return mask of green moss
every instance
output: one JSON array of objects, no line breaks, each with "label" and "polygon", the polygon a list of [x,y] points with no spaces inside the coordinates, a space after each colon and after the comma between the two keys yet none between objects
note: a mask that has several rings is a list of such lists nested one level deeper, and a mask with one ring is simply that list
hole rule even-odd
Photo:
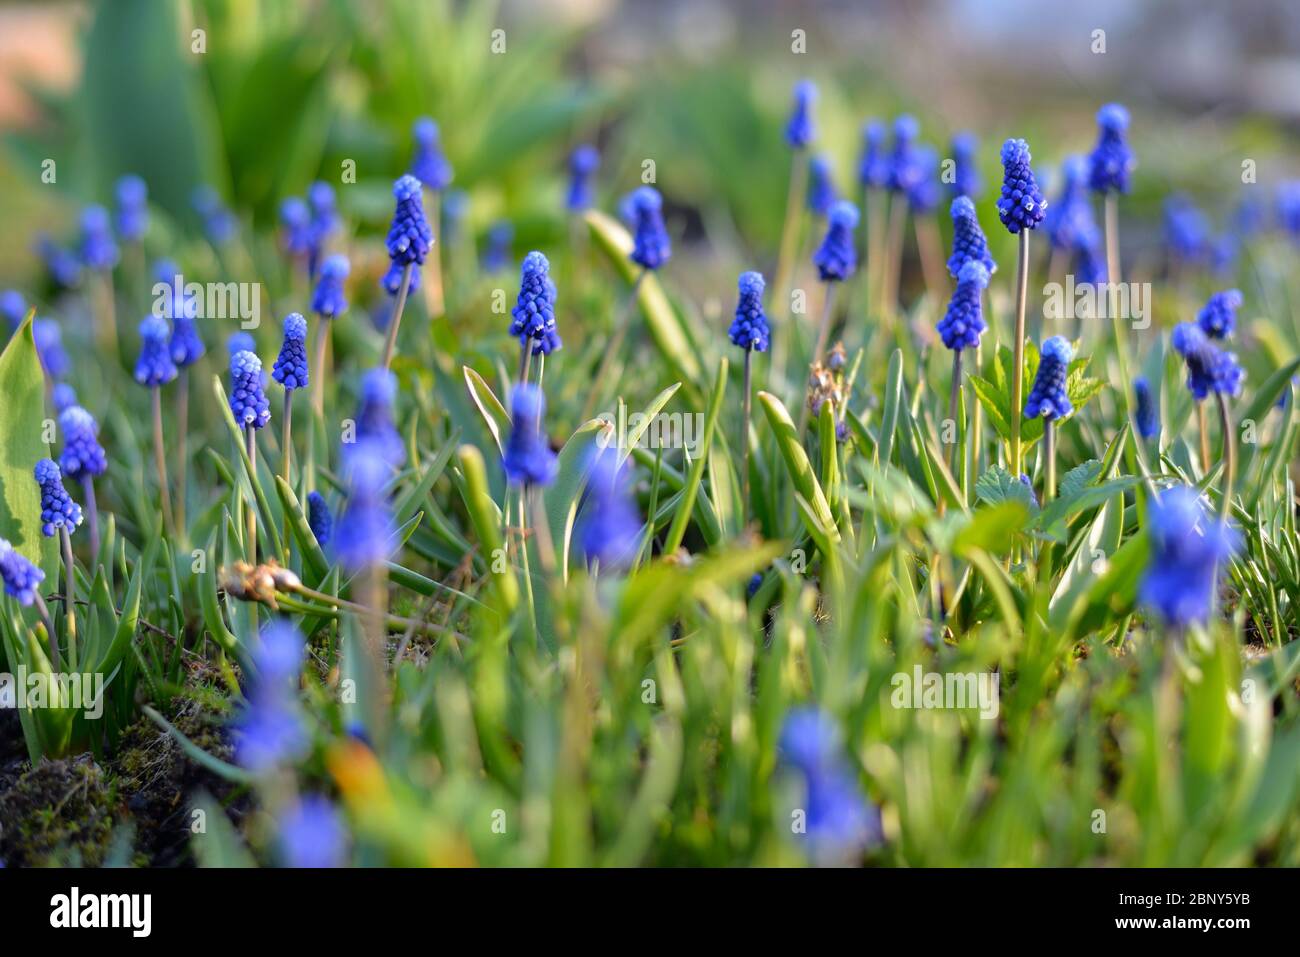
[{"label": "green moss", "polygon": [[113,788],[101,768],[87,755],[75,759],[43,761],[23,774],[12,787],[0,795],[0,860],[10,867],[55,866],[98,866],[104,863],[114,826],[122,812]]}]

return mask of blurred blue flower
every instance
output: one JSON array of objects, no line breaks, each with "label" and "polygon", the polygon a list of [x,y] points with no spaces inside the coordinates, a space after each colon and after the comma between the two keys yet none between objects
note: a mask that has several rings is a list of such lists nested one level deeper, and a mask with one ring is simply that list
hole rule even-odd
[{"label": "blurred blue flower", "polygon": [[[319,315],[331,318],[335,318],[342,315],[347,311],[349,304],[346,298],[345,284],[350,272],[350,266],[347,257],[342,254],[333,254],[325,258],[321,265],[311,303],[311,309]],[[413,271],[412,276],[413,281],[418,272]]]},{"label": "blurred blue flower", "polygon": [[313,490],[307,496],[309,526],[319,545],[323,547],[329,543],[333,525],[333,518],[325,499],[319,491]]},{"label": "blurred blue flower", "polygon": [[503,463],[506,475],[510,482],[525,485],[548,486],[554,478],[557,466],[556,455],[550,448],[544,426],[546,404],[544,395],[538,387],[529,383],[519,383],[513,388],[511,396],[511,430],[503,455]]},{"label": "blurred blue flower", "polygon": [[386,490],[389,478],[394,474],[388,451],[372,440],[360,440],[351,447],[345,459],[346,484],[348,493],[345,507],[337,522],[334,535],[334,551],[347,571],[356,573],[387,560],[395,543],[391,541],[394,531],[391,509]]},{"label": "blurred blue flower", "polygon": [[588,562],[598,562],[601,570],[626,568],[635,557],[642,522],[631,494],[628,465],[619,468],[617,450],[599,449],[594,454],[589,475],[588,493],[583,505],[582,544]]},{"label": "blurred blue flower", "polygon": [[1076,282],[1080,284],[1098,285],[1106,282],[1107,268],[1101,233],[1095,228],[1075,234],[1073,251],[1075,258],[1074,269]]},{"label": "blurred blue flower", "polygon": [[1219,572],[1237,549],[1237,535],[1221,521],[1206,514],[1194,489],[1183,484],[1165,490],[1151,505],[1147,517],[1150,554],[1139,588],[1139,600],[1155,612],[1168,626],[1179,629],[1206,622],[1212,609]]},{"label": "blurred blue flower", "polygon": [[1097,229],[1087,186],[1087,162],[1080,156],[1069,156],[1062,164],[1062,187],[1058,199],[1051,203],[1044,216],[1043,224],[1053,248],[1064,251],[1075,249],[1081,236],[1096,234]]},{"label": "blurred blue flower", "polygon": [[69,250],[56,243],[46,234],[39,234],[36,241],[36,251],[53,283],[60,288],[67,289],[75,288],[80,283],[82,266],[78,257]]},{"label": "blurred blue flower", "polygon": [[1176,326],[1172,335],[1172,346],[1184,359],[1188,373],[1187,386],[1197,400],[1203,400],[1211,393],[1235,396],[1240,393],[1245,371],[1238,365],[1235,354],[1220,350],[1205,335],[1200,326],[1192,322],[1183,322]]},{"label": "blurred blue flower", "polygon": [[337,211],[334,190],[327,182],[318,181],[309,186],[307,198],[311,214],[309,260],[309,275],[314,276],[331,236],[340,229],[340,221]]},{"label": "blurred blue flower", "polygon": [[942,197],[942,191],[939,176],[939,155],[932,147],[921,146],[914,151],[913,158],[914,175],[907,193],[909,208],[914,215],[927,215],[937,209]]},{"label": "blurred blue flower", "polygon": [[1024,408],[1024,418],[1060,419],[1068,416],[1074,409],[1068,396],[1067,385],[1069,366],[1072,356],[1072,347],[1067,340],[1059,336],[1053,336],[1043,342],[1036,376]]},{"label": "blurred blue flower", "polygon": [[38,318],[33,321],[32,330],[35,348],[39,359],[47,375],[52,379],[58,379],[67,374],[71,367],[71,362],[63,346],[60,327],[56,320],[45,318]]},{"label": "blurred blue flower", "polygon": [[144,236],[148,227],[148,200],[147,187],[143,179],[138,176],[129,174],[120,178],[115,185],[116,205],[114,219],[114,227],[120,239],[126,242],[137,242]]},{"label": "blurred blue flower", "polygon": [[413,126],[413,135],[415,149],[410,170],[410,174],[432,190],[439,191],[446,189],[453,179],[453,168],[445,156],[441,147],[439,127],[435,121],[427,116],[416,120]]},{"label": "blurred blue flower", "polygon": [[785,130],[785,138],[788,145],[795,150],[801,150],[809,146],[815,137],[815,129],[813,117],[813,109],[817,99],[817,88],[811,80],[804,79],[795,84],[793,92],[794,102]]},{"label": "blurred blue flower", "polygon": [[887,186],[890,191],[906,193],[914,186],[918,173],[916,168],[915,141],[919,133],[919,126],[915,119],[909,115],[901,115],[895,121],[893,127],[893,137]]},{"label": "blurred blue flower", "polygon": [[205,185],[196,188],[192,194],[191,201],[193,207],[202,220],[205,234],[212,244],[219,247],[228,243],[234,238],[237,227],[237,221],[213,187]]},{"label": "blurred blue flower", "polygon": [[875,189],[885,188],[889,183],[890,163],[885,153],[884,146],[886,133],[884,125],[877,121],[869,121],[862,128],[862,151],[858,167],[858,176],[859,184],[865,187]]},{"label": "blurred blue flower", "polygon": [[854,235],[859,219],[858,210],[851,202],[839,201],[831,209],[826,233],[812,260],[817,269],[822,282],[844,281],[856,270],[856,253]]},{"label": "blurred blue flower", "polygon": [[1002,146],[1001,157],[1004,168],[1004,181],[997,205],[1001,222],[1013,235],[1024,229],[1034,230],[1044,217],[1047,204],[1040,191],[1030,163],[1032,158],[1026,142],[1022,139],[1008,139]]},{"label": "blurred blue flower", "polygon": [[6,540],[0,537],[0,576],[3,580],[5,592],[19,602],[23,606],[31,606],[38,596],[38,587],[44,579],[44,572],[23,556]]},{"label": "blurred blue flower", "polygon": [[575,148],[570,155],[568,165],[570,178],[566,199],[566,208],[571,212],[580,212],[592,206],[594,193],[592,179],[599,165],[599,154],[595,147],[589,144],[583,144]]},{"label": "blurred blue flower", "polygon": [[954,175],[951,185],[951,193],[953,197],[965,196],[974,199],[981,193],[982,185],[975,159],[977,140],[973,133],[961,132],[954,136],[951,143],[952,155],[955,164]]},{"label": "blurred blue flower", "polygon": [[227,344],[229,357],[233,360],[234,356],[241,352],[256,352],[256,341],[252,335],[244,331],[238,331],[233,333],[228,337]]},{"label": "blurred blue flower", "polygon": [[1096,145],[1089,158],[1089,184],[1094,191],[1128,193],[1130,186],[1130,174],[1136,164],[1133,154],[1127,142],[1127,132],[1130,121],[1128,111],[1117,102],[1102,106],[1097,115],[1099,137]]},{"label": "blurred blue flower", "polygon": [[295,258],[304,259],[311,254],[316,245],[311,218],[311,213],[306,201],[299,197],[288,197],[281,202],[279,209],[279,218],[281,230],[281,241],[286,252]]},{"label": "blurred blue flower", "polygon": [[1236,314],[1245,301],[1242,294],[1237,288],[1213,293],[1197,316],[1197,322],[1205,335],[1212,339],[1222,340],[1231,336],[1235,328]]},{"label": "blurred blue flower", "polygon": [[312,795],[303,798],[289,808],[278,821],[279,840],[278,845],[283,862],[287,867],[302,869],[342,868],[346,860],[347,831],[340,817],[328,800],[319,796]]},{"label": "blurred blue flower", "polygon": [[78,402],[75,390],[71,385],[63,382],[57,382],[51,390],[51,400],[56,412],[61,413]]},{"label": "blurred blue flower", "polygon": [[47,537],[53,537],[61,527],[70,532],[81,524],[83,517],[82,508],[71,499],[64,486],[60,469],[57,463],[48,458],[42,458],[36,464],[33,473],[40,489],[42,533]]},{"label": "blurred blue flower", "polygon": [[1134,389],[1136,400],[1135,417],[1138,431],[1141,436],[1148,439],[1155,437],[1160,432],[1160,424],[1158,410],[1149,384],[1146,378],[1139,376],[1134,381]]},{"label": "blurred blue flower", "polygon": [[808,210],[819,216],[825,216],[837,199],[837,192],[833,182],[830,158],[824,154],[817,154],[808,160],[809,178],[806,196],[806,205]]},{"label": "blurred blue flower", "polygon": [[17,330],[26,317],[27,311],[27,306],[23,295],[17,290],[10,289],[0,292],[0,315],[8,325],[11,333]]},{"label": "blurred blue flower", "polygon": [[119,251],[113,236],[109,214],[101,205],[90,205],[82,211],[80,222],[80,244],[79,249],[81,260],[88,269],[100,271],[110,270],[118,263]]},{"label": "blurred blue flower", "polygon": [[635,217],[634,248],[630,255],[631,260],[648,270],[656,270],[669,260],[671,253],[671,245],[662,214],[662,198],[657,190],[649,186],[641,186],[632,194]]},{"label": "blurred blue flower", "polygon": [[499,220],[491,225],[487,234],[487,242],[482,261],[482,266],[485,272],[492,273],[505,269],[510,264],[511,254],[511,244],[515,233],[512,224],[504,220]]},{"label": "blurred blue flower", "polygon": [[406,461],[405,448],[395,425],[394,406],[397,390],[396,377],[387,369],[375,368],[364,373],[361,382],[361,396],[355,417],[356,431],[356,442],[345,448],[345,459],[364,445],[367,454],[379,454],[392,470],[398,468]]},{"label": "blurred blue flower", "polygon": [[69,479],[76,480],[103,475],[107,468],[106,453],[98,439],[99,427],[93,416],[82,407],[74,404],[67,407],[59,414],[59,425],[64,437],[63,449],[59,461],[60,468]]},{"label": "blurred blue flower", "polygon": [[1166,198],[1163,209],[1164,233],[1171,256],[1178,260],[1189,263],[1199,263],[1205,261],[1210,249],[1210,224],[1208,218],[1198,209],[1186,195],[1174,194]]}]

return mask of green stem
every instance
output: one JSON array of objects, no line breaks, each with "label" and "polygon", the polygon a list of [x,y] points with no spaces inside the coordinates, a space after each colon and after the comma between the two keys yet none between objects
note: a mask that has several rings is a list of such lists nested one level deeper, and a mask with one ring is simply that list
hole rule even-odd
[{"label": "green stem", "polygon": [[1056,436],[1053,419],[1047,417],[1044,421],[1043,443],[1044,441],[1045,473],[1044,506],[1053,499],[1056,493]]},{"label": "green stem", "polygon": [[1010,458],[1012,477],[1017,478],[1023,473],[1022,462],[1022,449],[1023,387],[1024,365],[1023,361],[1029,261],[1029,230],[1023,228],[1019,234],[1019,251],[1017,271],[1016,302],[1016,312],[1013,345]]},{"label": "green stem", "polygon": [[743,416],[741,442],[743,450],[742,494],[743,521],[747,524],[752,513],[750,498],[750,443],[749,438],[752,408],[752,369],[753,349],[746,349],[743,371]]},{"label": "green stem", "polygon": [[[255,499],[251,497],[246,506],[246,551],[248,564],[257,565],[257,519],[256,515],[257,507]],[[245,425],[245,444],[250,466],[248,479],[251,487],[256,481],[256,432],[252,425]]]},{"label": "green stem", "polygon": [[391,365],[396,343],[398,331],[409,291],[413,267],[413,263],[408,263],[404,266],[395,305],[388,326],[383,355],[383,369],[388,370]]},{"label": "green stem", "polygon": [[1225,521],[1230,508],[1237,467],[1236,445],[1227,397],[1222,393],[1216,393],[1220,416],[1225,471],[1219,513],[1220,520]]},{"label": "green stem", "polygon": [[175,525],[168,482],[163,433],[161,390],[160,386],[153,386],[152,391],[152,408],[155,461],[160,488],[161,501],[165,526],[170,537],[175,535]]},{"label": "green stem", "polygon": [[60,527],[60,535],[65,572],[64,595],[65,631],[68,643],[69,670],[75,671],[78,665],[77,636],[75,612],[75,586],[74,563],[70,535],[67,527]]},{"label": "green stem", "polygon": [[[962,384],[962,350],[953,350],[953,366],[948,411],[948,419],[956,430],[960,396]],[[954,434],[952,447],[949,453],[949,467],[954,476],[957,477],[957,453],[959,445]]]}]

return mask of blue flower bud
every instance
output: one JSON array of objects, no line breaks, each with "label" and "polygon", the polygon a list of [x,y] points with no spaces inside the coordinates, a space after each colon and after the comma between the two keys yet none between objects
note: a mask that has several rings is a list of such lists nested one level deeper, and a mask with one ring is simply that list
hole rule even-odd
[{"label": "blue flower bud", "polygon": [[974,204],[968,196],[959,196],[953,200],[950,211],[953,224],[953,250],[947,262],[948,271],[956,279],[967,262],[976,261],[982,264],[988,274],[996,272],[997,266],[988,249],[986,237],[979,223]]},{"label": "blue flower bud", "polygon": [[806,205],[808,210],[819,216],[825,216],[837,199],[837,192],[833,182],[830,160],[825,154],[818,154],[809,159],[809,179],[806,197]]},{"label": "blue flower bud", "polygon": [[805,79],[797,83],[794,88],[794,103],[785,131],[785,138],[788,145],[795,150],[800,150],[809,146],[815,137],[815,130],[813,118],[813,108],[817,99],[817,88],[812,81]]},{"label": "blue flower bud", "polygon": [[858,176],[859,184],[865,187],[875,189],[885,188],[889,182],[890,164],[884,152],[885,130],[884,125],[876,121],[870,121],[864,125],[862,132],[863,147],[858,167]]},{"label": "blue flower bud", "polygon": [[1000,220],[1013,235],[1024,229],[1034,230],[1044,217],[1047,204],[1040,191],[1030,164],[1031,155],[1024,139],[1008,139],[1002,147],[1001,156],[1004,168],[1004,181],[1000,198],[997,204]]},{"label": "blue flower bud", "polygon": [[1069,367],[1072,356],[1072,348],[1067,340],[1059,336],[1053,336],[1043,343],[1036,377],[1024,408],[1024,418],[1061,419],[1072,413],[1073,409],[1067,390]]},{"label": "blue flower bud", "polygon": [[330,237],[339,230],[340,225],[333,188],[327,182],[317,181],[310,186],[308,192],[308,203],[311,213],[311,243],[309,251],[309,260],[312,275],[315,271],[315,266],[321,256]]},{"label": "blue flower bud", "polygon": [[482,260],[482,266],[485,272],[492,273],[505,269],[511,258],[511,244],[515,233],[512,224],[507,221],[501,220],[492,224],[488,231],[487,238],[487,243]]},{"label": "blue flower bud", "polygon": [[63,346],[60,327],[56,320],[45,318],[38,318],[33,321],[32,330],[35,348],[39,359],[47,375],[52,379],[57,379],[67,374],[71,366],[71,362]]},{"label": "blue flower bud", "polygon": [[844,281],[856,270],[856,252],[854,238],[854,231],[858,225],[859,215],[857,208],[851,202],[841,201],[832,206],[828,219],[828,228],[821,244],[811,260],[818,269],[821,282]]},{"label": "blue flower bud", "polygon": [[913,160],[914,177],[906,193],[909,207],[914,215],[928,215],[938,207],[942,194],[939,178],[939,158],[936,151],[929,147],[919,147],[914,151]]},{"label": "blue flower bud", "polygon": [[1099,134],[1097,144],[1090,156],[1089,183],[1092,190],[1105,193],[1112,190],[1126,194],[1130,187],[1130,174],[1136,163],[1127,142],[1127,132],[1130,120],[1128,112],[1121,104],[1112,103],[1101,107],[1097,115]]},{"label": "blue flower bud", "polygon": [[525,485],[549,485],[556,475],[557,457],[549,446],[543,423],[546,405],[544,394],[537,386],[522,382],[513,387],[511,401],[512,426],[503,457],[503,462],[506,475],[510,482]]},{"label": "blue flower bud", "polygon": [[1098,285],[1107,281],[1107,266],[1103,245],[1103,239],[1099,231],[1094,228],[1087,231],[1079,232],[1074,238],[1073,252],[1075,256],[1074,270],[1077,282],[1081,284]]},{"label": "blue flower bud", "polygon": [[63,484],[60,468],[54,461],[48,458],[44,458],[38,461],[34,469],[34,476],[39,486],[41,498],[41,511],[42,533],[47,537],[54,537],[60,528],[66,529],[69,533],[81,524],[83,516],[81,507],[71,499]]},{"label": "blue flower bud", "polygon": [[616,452],[609,450],[598,450],[593,460],[589,478],[589,492],[583,505],[581,540],[588,562],[598,561],[601,570],[626,568],[635,556],[642,524],[630,491],[627,466],[618,467]]},{"label": "blue flower bud", "polygon": [[147,317],[140,323],[139,330],[141,341],[141,349],[135,366],[134,377],[138,383],[151,387],[159,386],[175,379],[178,373],[176,365],[170,351],[169,342],[170,330],[165,320],[153,315]]},{"label": "blue flower bud", "polygon": [[404,175],[395,182],[393,189],[396,204],[392,223],[385,243],[390,257],[394,266],[420,265],[424,263],[434,239],[433,234],[424,214],[420,181],[409,175]]},{"label": "blue flower bud", "polygon": [[[961,268],[956,288],[944,317],[937,325],[937,330],[946,348],[956,351],[978,347],[982,333],[988,328],[982,317],[981,295],[989,280],[989,272],[979,260],[971,259]],[[954,202],[959,202],[967,198],[960,197]]]},{"label": "blue flower bud", "polygon": [[1207,259],[1210,251],[1210,221],[1192,202],[1186,195],[1174,194],[1165,199],[1163,210],[1164,235],[1171,254],[1176,259],[1191,263],[1199,263]]},{"label": "blue flower bud", "polygon": [[391,469],[399,468],[405,461],[405,449],[394,423],[394,406],[397,390],[397,379],[391,372],[382,368],[367,370],[362,378],[360,402],[355,416],[356,428],[356,444],[346,451],[345,458],[352,454],[352,449],[365,444],[368,454],[381,456]]},{"label": "blue flower bud", "polygon": [[16,331],[24,320],[28,311],[24,297],[19,291],[10,289],[0,292],[0,315],[5,321],[9,327],[11,332]]},{"label": "blue flower bud", "polygon": [[[347,257],[341,254],[334,254],[325,258],[320,268],[318,281],[312,298],[311,309],[319,315],[331,318],[338,317],[346,312],[349,305],[345,293],[345,283],[351,269]],[[399,283],[401,270],[394,261],[392,268],[397,269]],[[412,271],[413,288],[418,271]]]},{"label": "blue flower bud", "polygon": [[916,120],[909,115],[901,115],[895,121],[893,127],[893,139],[887,186],[890,191],[906,193],[914,186],[918,173],[916,166],[915,141],[919,133],[919,126]]},{"label": "blue flower bud", "polygon": [[1142,603],[1153,610],[1168,626],[1180,629],[1207,621],[1212,609],[1220,571],[1237,549],[1237,536],[1223,522],[1206,514],[1194,489],[1180,485],[1166,490],[1152,503],[1148,513],[1150,553],[1145,573],[1139,585],[1139,597]]},{"label": "blue flower bud", "polygon": [[649,270],[657,270],[671,257],[671,245],[662,215],[662,198],[657,190],[649,186],[641,186],[633,193],[633,202],[635,217],[634,248],[630,256],[631,260]]},{"label": "blue flower bud", "polygon": [[98,271],[111,270],[118,261],[119,255],[117,246],[113,238],[109,214],[102,206],[90,205],[82,211],[80,225],[80,258],[87,268]]},{"label": "blue flower bud", "polygon": [[1231,336],[1235,328],[1236,314],[1244,301],[1242,294],[1237,288],[1213,293],[1198,315],[1197,323],[1208,338],[1221,340]]},{"label": "blue flower bud", "polygon": [[118,180],[115,187],[116,206],[114,220],[114,227],[118,235],[123,241],[132,242],[139,241],[147,231],[148,223],[147,188],[143,179],[134,175],[125,175]]},{"label": "blue flower bud", "polygon": [[968,132],[955,134],[951,143],[952,155],[955,167],[951,191],[953,197],[965,196],[974,199],[980,193],[982,186],[975,160],[977,141],[974,135]]},{"label": "blue flower bud", "polygon": [[106,453],[98,439],[99,427],[93,416],[83,408],[75,404],[67,407],[59,414],[59,426],[64,438],[63,449],[59,461],[59,467],[67,478],[75,481],[105,474],[107,467]]},{"label": "blue flower bud", "polygon": [[584,144],[575,148],[569,157],[569,170],[570,178],[565,207],[571,212],[580,212],[590,207],[593,202],[593,193],[592,178],[599,165],[599,154],[594,146]]},{"label": "blue flower bud", "polygon": [[335,553],[347,571],[355,573],[387,560],[395,543],[391,540],[394,532],[391,510],[385,489],[393,471],[389,451],[368,440],[361,440],[351,447],[345,459],[348,494],[347,503],[335,530]]},{"label": "blue flower bud", "polygon": [[308,524],[318,544],[322,547],[326,546],[330,540],[333,524],[333,518],[326,501],[319,491],[312,490],[307,496],[308,510]]},{"label": "blue flower bud", "polygon": [[439,191],[449,186],[453,178],[453,168],[446,158],[441,148],[439,127],[435,121],[427,117],[422,117],[413,124],[413,135],[415,147],[410,173],[432,190]]},{"label": "blue flower bud", "polygon": [[231,377],[230,408],[236,422],[242,428],[249,426],[255,429],[262,429],[270,420],[269,403],[264,393],[262,363],[253,352],[244,351],[235,354],[231,360],[230,373]]},{"label": "blue flower bud", "polygon": [[39,234],[36,243],[36,251],[53,283],[63,289],[73,289],[80,283],[82,266],[80,259],[72,252],[56,243],[47,234]]},{"label": "blue flower bud", "polygon": [[1148,439],[1155,437],[1160,432],[1160,424],[1158,412],[1149,384],[1145,377],[1137,377],[1134,381],[1134,389],[1136,400],[1135,418],[1138,432],[1141,437]]},{"label": "blue flower bud", "polygon": [[1197,400],[1203,400],[1211,393],[1235,396],[1240,393],[1245,371],[1238,365],[1235,354],[1218,349],[1206,336],[1200,326],[1191,322],[1184,322],[1176,326],[1172,335],[1172,346],[1184,359],[1188,373],[1187,386]]},{"label": "blue flower bud", "polygon": [[1067,157],[1062,166],[1062,188],[1058,199],[1051,203],[1044,217],[1043,224],[1053,248],[1064,251],[1077,249],[1081,237],[1096,235],[1097,229],[1087,188],[1087,163],[1081,156]]},{"label": "blue flower bud", "polygon": [[305,200],[299,197],[289,197],[282,201],[279,208],[279,218],[281,230],[281,241],[286,251],[292,256],[300,258],[308,257],[315,247],[315,236],[312,225],[310,210]]},{"label": "blue flower bud", "polygon": [[738,281],[739,297],[734,318],[728,333],[731,342],[738,347],[759,352],[766,352],[770,343],[770,331],[762,300],[765,287],[763,276],[757,271],[748,271],[741,274]]},{"label": "blue flower bud", "polygon": [[307,333],[307,324],[305,319],[300,313],[289,313],[283,321],[283,336],[282,347],[272,368],[272,378],[283,385],[287,391],[305,387],[309,384],[309,376],[306,341]]},{"label": "blue flower bud", "polygon": [[217,191],[210,186],[203,185],[195,189],[191,198],[191,204],[202,220],[206,236],[213,245],[220,247],[230,242],[234,237],[237,227],[237,222],[234,216],[225,205]]},{"label": "blue flower bud", "polygon": [[51,400],[56,412],[61,413],[68,408],[77,404],[77,398],[75,390],[71,385],[63,382],[55,383],[51,391]]},{"label": "blue flower bud", "polygon": [[39,585],[44,579],[44,572],[18,552],[9,541],[0,538],[0,576],[3,580],[5,592],[19,602],[23,606],[30,606],[37,598]]}]

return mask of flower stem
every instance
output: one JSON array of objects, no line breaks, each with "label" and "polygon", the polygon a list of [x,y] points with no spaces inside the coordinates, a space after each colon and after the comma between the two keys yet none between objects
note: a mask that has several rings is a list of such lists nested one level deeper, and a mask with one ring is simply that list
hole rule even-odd
[{"label": "flower stem", "polygon": [[807,156],[796,150],[792,155],[786,206],[779,247],[773,286],[773,302],[776,314],[783,320],[773,334],[773,352],[771,368],[781,377],[785,376],[786,347],[789,335],[791,318],[789,314],[790,285],[802,217],[802,200],[805,191],[808,172]]},{"label": "flower stem", "polygon": [[1203,474],[1209,471],[1211,462],[1210,455],[1210,446],[1208,422],[1208,417],[1204,401],[1199,399],[1196,403],[1199,433],[1199,444],[1202,470]]},{"label": "flower stem", "polygon": [[323,419],[325,367],[327,359],[328,344],[331,333],[331,316],[321,314],[318,324],[315,346],[315,360],[310,374],[314,377],[312,384],[312,407],[317,419]]},{"label": "flower stem", "polygon": [[902,252],[907,212],[907,205],[905,196],[899,192],[890,196],[887,242],[885,257],[885,262],[881,265],[883,274],[881,304],[883,317],[895,318],[899,311],[899,304],[898,300],[902,266]]},{"label": "flower stem", "polygon": [[178,453],[177,469],[178,479],[178,495],[176,503],[176,521],[178,530],[184,534],[186,527],[186,510],[188,462],[186,438],[188,434],[189,402],[188,368],[179,369],[177,384],[178,393],[177,404],[177,416],[178,428],[176,445]]},{"label": "flower stem", "polygon": [[[441,244],[435,240],[431,245],[428,258],[429,266],[426,299],[430,319],[437,319],[445,314],[445,297],[441,259]],[[428,220],[434,229],[441,233],[440,215],[441,195],[439,190],[429,190]]]},{"label": "flower stem", "polygon": [[250,485],[250,499],[246,506],[247,558],[248,564],[257,565],[257,521],[255,496],[251,492],[253,483],[256,482],[256,430],[250,425],[245,425],[245,432],[246,449],[250,464],[250,473],[248,477]]},{"label": "flower stem", "polygon": [[595,404],[600,401],[604,381],[608,374],[614,360],[620,351],[628,330],[636,303],[640,287],[647,274],[648,270],[643,267],[633,282],[627,298],[621,310],[612,336],[609,341],[586,401],[580,421],[587,421],[595,410]]},{"label": "flower stem", "polygon": [[56,674],[61,673],[61,656],[57,637],[48,608],[43,597],[38,593],[34,593],[34,603],[39,617],[46,631],[49,643],[50,653],[50,660],[52,671]]},{"label": "flower stem", "polygon": [[746,349],[743,371],[743,416],[741,442],[743,451],[742,496],[743,522],[747,524],[752,513],[750,501],[750,444],[749,437],[752,407],[752,369],[753,349]]},{"label": "flower stem", "polygon": [[1013,347],[1010,456],[1012,477],[1017,479],[1022,473],[1022,443],[1021,439],[1023,410],[1024,345],[1029,261],[1029,230],[1021,229],[1019,236],[1019,251],[1017,271],[1016,308]]},{"label": "flower stem", "polygon": [[[948,418],[956,430],[958,412],[962,383],[962,350],[953,350],[953,366],[948,411]],[[954,478],[958,478],[957,473],[957,455],[959,444],[954,433],[954,439],[949,456],[949,467],[953,474]]]},{"label": "flower stem", "polygon": [[924,278],[928,293],[935,304],[941,303],[944,297],[945,273],[939,230],[932,214],[914,216],[915,230]]},{"label": "flower stem", "polygon": [[1225,474],[1219,511],[1219,519],[1225,522],[1231,506],[1231,502],[1237,467],[1237,456],[1233,425],[1226,395],[1222,393],[1216,393],[1220,416]]},{"label": "flower stem", "polygon": [[161,396],[161,388],[155,385],[152,390],[153,430],[155,461],[158,477],[165,526],[169,535],[175,536],[175,525],[168,482],[164,446]]},{"label": "flower stem", "polygon": [[518,379],[521,384],[527,382],[529,375],[531,364],[533,343],[531,339],[527,339],[521,346]]},{"label": "flower stem", "polygon": [[88,474],[83,474],[82,481],[87,521],[89,527],[91,562],[92,569],[97,561],[100,545],[99,518],[94,489],[93,478]]},{"label": "flower stem", "polygon": [[1056,436],[1053,419],[1049,417],[1044,420],[1043,440],[1044,444],[1045,468],[1044,505],[1055,497],[1056,491]]},{"label": "flower stem", "polygon": [[383,369],[388,370],[391,365],[396,343],[398,331],[409,291],[413,267],[413,263],[408,263],[404,266],[395,305],[388,326],[383,356]]},{"label": "flower stem", "polygon": [[69,531],[66,526],[60,528],[60,536],[65,575],[64,594],[65,634],[67,638],[69,666],[75,672],[78,662],[76,621],[75,612],[75,587],[74,564],[71,542]]},{"label": "flower stem", "polygon": [[821,361],[826,347],[832,322],[837,283],[831,282],[826,284],[826,290],[816,343],[812,355],[812,362]]}]

